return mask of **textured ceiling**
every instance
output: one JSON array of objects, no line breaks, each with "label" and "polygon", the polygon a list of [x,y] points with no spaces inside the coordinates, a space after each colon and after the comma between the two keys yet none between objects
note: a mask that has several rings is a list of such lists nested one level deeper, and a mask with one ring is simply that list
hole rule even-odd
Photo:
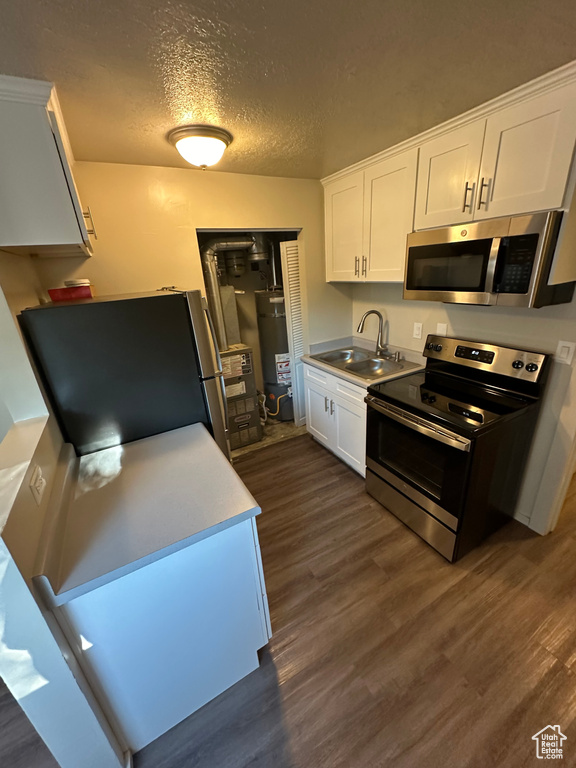
[{"label": "textured ceiling", "polygon": [[99,0],[0,0],[0,73],[55,81],[75,155],[80,160],[188,167],[164,138],[169,129],[191,122],[213,123],[231,130],[235,139],[217,169],[228,172],[319,178],[392,145],[576,58],[576,6],[573,0],[291,0]]}]

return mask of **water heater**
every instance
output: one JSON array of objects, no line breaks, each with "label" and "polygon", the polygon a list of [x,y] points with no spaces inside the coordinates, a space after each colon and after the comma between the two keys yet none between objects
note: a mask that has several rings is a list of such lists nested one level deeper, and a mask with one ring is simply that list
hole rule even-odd
[{"label": "water heater", "polygon": [[263,375],[266,398],[266,404],[270,418],[274,418],[284,421],[294,420],[293,413],[291,367],[289,352],[284,294],[282,290],[256,291],[255,293]]}]

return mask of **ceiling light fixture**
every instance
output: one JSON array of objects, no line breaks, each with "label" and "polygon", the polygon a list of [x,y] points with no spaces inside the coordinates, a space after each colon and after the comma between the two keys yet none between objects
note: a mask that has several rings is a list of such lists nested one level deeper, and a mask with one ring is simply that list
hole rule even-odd
[{"label": "ceiling light fixture", "polygon": [[221,158],[226,148],[233,140],[232,135],[224,129],[205,125],[189,125],[172,130],[168,135],[168,139],[187,162],[193,165],[204,169],[217,163]]}]

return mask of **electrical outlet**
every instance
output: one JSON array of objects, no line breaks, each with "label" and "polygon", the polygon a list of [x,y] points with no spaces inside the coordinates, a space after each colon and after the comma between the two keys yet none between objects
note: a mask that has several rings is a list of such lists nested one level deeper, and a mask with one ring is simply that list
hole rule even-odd
[{"label": "electrical outlet", "polygon": [[40,506],[46,486],[46,481],[42,473],[42,468],[38,465],[36,465],[33,472],[30,482],[30,489],[38,506]]},{"label": "electrical outlet", "polygon": [[415,322],[413,326],[413,338],[417,339],[421,339],[422,337],[422,323]]},{"label": "electrical outlet", "polygon": [[447,334],[447,324],[445,323],[437,323],[436,334],[437,335],[446,336]]},{"label": "electrical outlet", "polygon": [[555,358],[557,361],[566,364],[571,365],[573,360],[574,355],[576,346],[576,343],[572,342],[564,341],[560,340],[558,343]]}]

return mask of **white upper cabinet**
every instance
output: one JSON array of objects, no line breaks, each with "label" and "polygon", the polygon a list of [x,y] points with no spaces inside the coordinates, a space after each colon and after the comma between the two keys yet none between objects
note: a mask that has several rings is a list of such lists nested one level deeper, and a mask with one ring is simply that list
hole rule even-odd
[{"label": "white upper cabinet", "polygon": [[328,281],[394,282],[403,280],[407,234],[414,230],[456,225],[479,220],[568,207],[567,190],[576,141],[576,63],[572,63],[519,88],[425,133],[410,139],[325,181],[326,273]]},{"label": "white upper cabinet", "polygon": [[360,171],[349,175],[326,186],[325,191],[325,225],[327,281],[352,281],[360,276],[362,251],[363,202],[364,188],[363,184],[364,174]]},{"label": "white upper cabinet", "polygon": [[485,118],[461,127],[428,142],[421,147],[416,200],[415,229],[421,229],[458,224],[475,220],[520,214],[562,207],[576,139],[576,85],[570,85],[497,111]]},{"label": "white upper cabinet", "polygon": [[480,219],[534,211],[558,208],[562,205],[576,137],[576,89],[570,86],[495,113],[486,121],[486,130],[479,181],[479,194],[476,205],[475,218]]},{"label": "white upper cabinet", "polygon": [[326,264],[328,281],[403,281],[407,234],[413,230],[414,203],[418,150],[413,149],[371,165],[363,171],[358,171],[325,185]]},{"label": "white upper cabinet", "polygon": [[[9,251],[35,253],[42,255],[90,255],[89,236],[55,115],[48,107],[51,90],[51,84],[1,77],[0,82],[0,199],[0,248]],[[22,94],[16,91],[21,82]]]},{"label": "white upper cabinet", "polygon": [[379,162],[364,171],[364,185],[363,276],[367,281],[402,282],[404,278],[404,272],[407,235],[413,231],[415,189],[418,158],[418,149],[413,149]]},{"label": "white upper cabinet", "polygon": [[459,128],[424,144],[420,149],[420,156],[416,197],[415,230],[471,221],[473,217],[477,182],[482,152],[485,124],[484,120]]}]

